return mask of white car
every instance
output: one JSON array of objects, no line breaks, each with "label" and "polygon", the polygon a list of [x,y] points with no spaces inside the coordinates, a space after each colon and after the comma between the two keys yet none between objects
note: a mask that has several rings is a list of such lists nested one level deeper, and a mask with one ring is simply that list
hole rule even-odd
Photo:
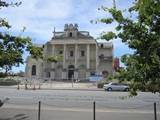
[{"label": "white car", "polygon": [[108,84],[104,84],[103,88],[104,88],[105,91],[129,91],[129,86],[126,84],[120,83],[116,83],[112,82]]}]

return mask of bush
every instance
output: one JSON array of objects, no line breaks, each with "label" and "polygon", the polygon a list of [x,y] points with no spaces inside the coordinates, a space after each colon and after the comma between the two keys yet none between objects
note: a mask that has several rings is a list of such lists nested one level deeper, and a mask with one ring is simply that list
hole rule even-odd
[{"label": "bush", "polygon": [[97,86],[97,88],[103,88],[104,83],[98,83]]},{"label": "bush", "polygon": [[100,81],[98,81],[97,86],[97,88],[103,88],[104,84],[107,84],[109,82],[102,80]]},{"label": "bush", "polygon": [[2,72],[0,72],[0,78],[3,78],[7,76],[7,74]]},{"label": "bush", "polygon": [[0,82],[1,87],[2,86],[6,86],[17,85],[19,83],[17,81],[13,79],[8,79],[10,78],[6,79],[2,79],[1,77]]}]

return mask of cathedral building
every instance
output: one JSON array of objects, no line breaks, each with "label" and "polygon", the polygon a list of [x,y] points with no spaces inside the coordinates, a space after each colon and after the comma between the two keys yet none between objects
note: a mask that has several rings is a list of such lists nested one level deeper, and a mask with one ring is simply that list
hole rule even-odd
[{"label": "cathedral building", "polygon": [[112,60],[113,62],[113,44],[111,43],[99,43],[91,36],[90,35],[88,31],[79,31],[78,29],[78,25],[76,24],[65,24],[64,29],[64,31],[60,32],[53,32],[53,36],[52,39],[43,45],[44,56],[47,58],[49,56],[62,56],[62,59],[57,62],[47,62],[46,60],[42,60],[40,59],[36,60],[30,57],[27,58],[26,65],[26,77],[29,78],[40,78],[46,80],[70,80],[72,79],[86,81],[87,79],[88,81],[90,76],[103,75],[104,77],[108,75],[113,73]]}]

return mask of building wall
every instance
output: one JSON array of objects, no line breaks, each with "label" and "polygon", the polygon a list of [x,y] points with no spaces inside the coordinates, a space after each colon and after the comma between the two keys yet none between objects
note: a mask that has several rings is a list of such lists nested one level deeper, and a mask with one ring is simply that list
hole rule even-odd
[{"label": "building wall", "polygon": [[[113,53],[112,48],[104,48],[98,47],[98,56],[96,56],[96,44],[94,45],[90,45],[90,56],[89,54],[90,59],[89,70],[87,68],[87,49],[87,45],[81,44],[83,45],[78,45],[77,61],[77,65],[78,79],[85,79],[86,77],[87,72],[89,72],[89,76],[91,74],[102,74],[102,71],[108,71],[111,75],[113,71],[112,68],[112,60],[113,56],[112,51]],[[41,77],[45,79],[54,79],[59,80],[63,79],[68,79],[68,66],[70,65],[74,65],[75,67],[75,45],[66,45],[66,49],[65,54],[66,52],[65,59],[65,65],[63,68],[63,60],[59,61],[55,64],[56,63],[50,63],[45,61],[41,62],[43,61],[38,62],[35,60],[30,58],[28,61],[27,66],[29,68],[33,67],[32,66],[32,65],[36,65],[37,67],[37,77]],[[46,44],[46,51],[43,53],[46,53],[45,57],[55,55],[64,55],[62,54],[64,53],[60,54],[60,51],[64,52],[63,49],[63,45],[55,45],[54,51],[52,50],[53,46],[54,45]],[[109,57],[111,58],[107,60],[103,60],[99,59],[99,56],[103,54],[105,57]],[[98,57],[99,61],[98,66],[96,69],[96,57]],[[27,76],[31,77],[31,68],[30,71],[26,71],[27,75]],[[71,49],[74,53],[74,56],[72,57],[69,56]],[[84,50],[85,52],[85,56],[82,57],[81,54],[81,50]],[[54,70],[54,76],[52,76],[53,68]],[[63,72],[64,70],[62,69],[66,69],[65,72]],[[53,64],[55,65],[53,66],[52,64]],[[64,77],[65,75],[65,78]]]},{"label": "building wall", "polygon": [[[43,61],[39,59],[37,60],[34,59],[30,57],[27,58],[26,70],[25,68],[26,73],[25,71],[27,77],[29,78],[33,77],[34,78],[42,78],[43,76]],[[32,75],[32,66],[35,65],[36,67],[36,75]]]},{"label": "building wall", "polygon": [[[67,78],[68,76],[68,66],[70,65],[74,65],[78,70],[77,69],[78,75],[79,78],[83,78],[84,79],[86,75],[87,70],[86,67],[87,53],[86,49],[87,45],[81,44],[83,45],[78,45],[77,56],[76,54],[77,58],[77,65],[75,65],[75,45],[66,45],[66,49],[65,54],[66,52],[65,59],[66,57],[65,62],[65,67],[63,67],[63,61],[61,62],[57,62],[54,69],[55,69],[55,79],[63,79],[62,74],[64,74]],[[91,71],[96,71],[96,64],[95,62],[96,58],[95,53],[96,45],[91,45],[90,48],[90,65]],[[63,45],[55,45],[55,55],[59,55],[59,52],[61,51],[65,52],[63,50]],[[74,53],[73,52],[73,57],[70,57],[70,53],[71,49]],[[49,68],[47,69],[52,69],[51,66],[52,65],[45,65]],[[83,50],[84,52],[84,56],[81,56],[81,51]],[[63,70],[64,68],[67,69],[65,73],[63,73]],[[62,67],[59,67],[60,66]]]},{"label": "building wall", "polygon": [[[108,73],[112,74],[112,66],[113,50],[113,46],[112,44],[100,43],[102,44],[97,43],[95,39],[90,36],[88,32],[78,32],[77,28],[75,28],[71,25],[69,30],[67,30],[67,26],[65,26],[65,28],[64,32],[60,32],[54,33],[54,37],[44,45],[44,55],[46,59],[49,56],[61,55],[64,58],[56,63],[52,63],[40,60],[35,60],[30,58],[27,60],[26,71],[26,75],[27,77],[31,77],[31,69],[32,65],[36,65],[37,71],[37,75],[35,76],[45,79],[50,79],[57,80],[68,79],[68,78],[71,74],[75,74],[74,75],[74,79],[87,80],[90,75],[97,74],[102,74],[102,71],[108,71]],[[73,51],[73,55],[71,58],[70,54],[70,51]],[[84,56],[81,56],[81,51],[84,51]],[[99,57],[99,56],[103,55],[104,57],[103,59]],[[56,34],[61,34],[60,37],[55,35]],[[73,66],[75,68],[69,68],[69,66]],[[73,73],[72,69],[74,69],[74,73]],[[72,33],[71,37],[70,33]]]},{"label": "building wall", "polygon": [[102,43],[104,44],[100,43],[98,45],[98,51],[99,63],[98,70],[99,74],[102,74],[103,71],[106,71],[110,74],[114,73],[113,72],[113,65],[112,67],[113,61],[113,45],[110,43]]}]

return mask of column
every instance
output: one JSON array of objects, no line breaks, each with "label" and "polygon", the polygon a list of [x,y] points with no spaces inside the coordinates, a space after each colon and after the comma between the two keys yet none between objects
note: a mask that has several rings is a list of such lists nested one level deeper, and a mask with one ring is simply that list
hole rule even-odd
[{"label": "column", "polygon": [[[52,64],[51,67],[51,79],[54,80],[55,78],[55,63],[54,62],[50,63]],[[55,54],[55,45],[52,45],[52,54],[50,55],[54,56]]]},{"label": "column", "polygon": [[96,74],[98,71],[99,60],[98,51],[98,45],[96,43]]},{"label": "column", "polygon": [[91,45],[87,44],[87,64],[86,75],[86,79],[89,79],[90,73],[89,69],[90,71],[90,46]]},{"label": "column", "polygon": [[74,75],[74,79],[78,79],[78,67],[77,63],[78,55],[78,46],[79,45],[75,44],[75,66]]},{"label": "column", "polygon": [[54,80],[55,78],[55,70],[52,70],[51,75],[51,79]]},{"label": "column", "polygon": [[66,45],[64,43],[63,48],[63,69],[67,68],[66,67]]},{"label": "column", "polygon": [[77,68],[77,60],[78,54],[77,56],[78,52],[78,46],[79,45],[75,44],[75,68]]},{"label": "column", "polygon": [[115,74],[114,71],[113,65],[114,59],[114,48],[113,43],[111,49],[112,53],[111,51],[112,60],[112,64],[111,62],[112,66],[111,65],[112,69],[111,72],[113,76]]},{"label": "column", "polygon": [[91,45],[87,44],[87,69],[91,68],[90,67],[90,46]]},{"label": "column", "polygon": [[63,64],[62,77],[63,81],[65,79],[67,79],[66,76],[66,44],[64,44],[63,47]]}]

